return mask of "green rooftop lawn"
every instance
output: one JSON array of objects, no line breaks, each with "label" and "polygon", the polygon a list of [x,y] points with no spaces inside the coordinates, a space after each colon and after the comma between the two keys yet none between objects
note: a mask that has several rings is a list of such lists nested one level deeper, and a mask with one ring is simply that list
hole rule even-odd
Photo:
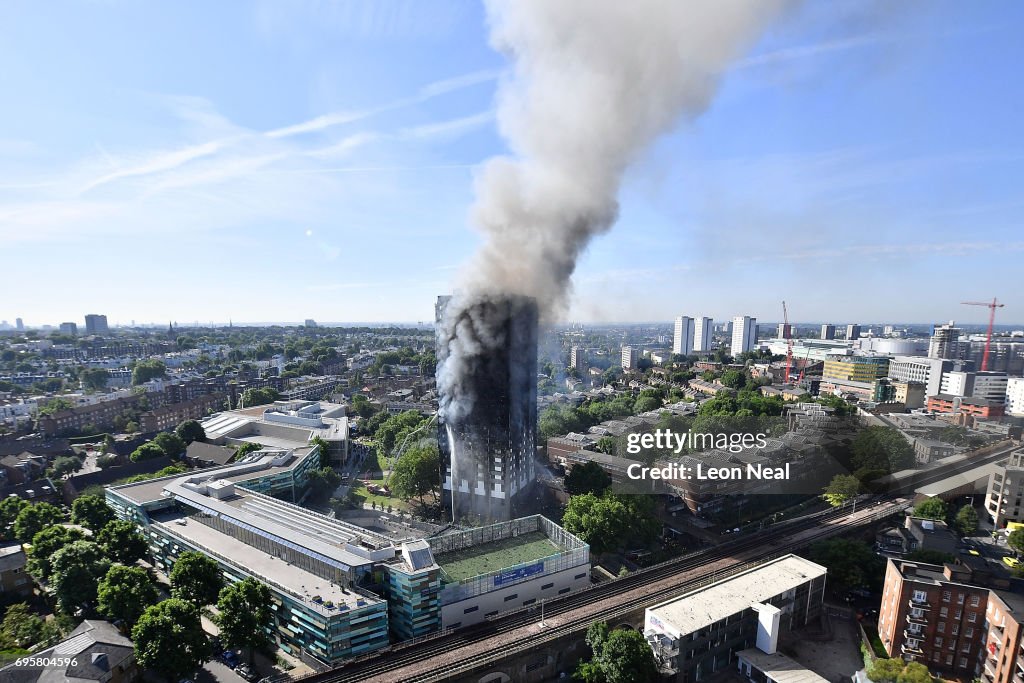
[{"label": "green rooftop lawn", "polygon": [[536,531],[509,538],[435,556],[435,560],[440,565],[451,581],[457,582],[465,579],[544,558],[557,553],[562,550],[541,531]]}]

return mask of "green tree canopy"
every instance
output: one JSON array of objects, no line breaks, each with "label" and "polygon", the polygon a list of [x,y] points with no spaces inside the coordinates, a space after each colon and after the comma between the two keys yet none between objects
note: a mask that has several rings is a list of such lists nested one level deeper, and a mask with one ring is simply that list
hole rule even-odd
[{"label": "green tree canopy", "polygon": [[51,558],[52,574],[50,583],[62,611],[67,614],[73,614],[78,607],[94,602],[96,598],[98,581],[106,574],[110,564],[103,549],[97,544],[90,541],[78,540],[68,545],[56,552]]},{"label": "green tree canopy", "polygon": [[884,575],[884,562],[874,553],[873,548],[861,540],[839,538],[816,542],[810,547],[810,559],[826,567],[829,575],[829,581],[848,588],[865,587],[873,589],[880,584]]},{"label": "green tree canopy", "polygon": [[932,683],[933,679],[927,667],[923,664],[919,662],[908,662],[897,678],[897,683]]},{"label": "green tree canopy", "polygon": [[159,447],[164,455],[174,458],[180,457],[184,452],[186,448],[186,442],[174,432],[161,432],[154,437],[152,443]]},{"label": "green tree canopy", "polygon": [[9,496],[0,501],[0,534],[4,540],[10,540],[14,538],[14,523],[20,512],[24,509],[30,506],[29,502],[17,496]]},{"label": "green tree canopy", "polygon": [[82,525],[96,534],[115,518],[115,513],[106,502],[104,497],[96,495],[84,495],[75,499],[72,505],[71,516],[72,523]]},{"label": "green tree canopy", "polygon": [[133,367],[132,376],[132,385],[138,385],[153,379],[166,377],[166,366],[164,362],[154,359],[139,360]]},{"label": "green tree canopy", "polygon": [[191,675],[211,654],[209,641],[202,628],[199,609],[196,605],[177,598],[170,598],[147,608],[132,629],[132,639],[135,645],[135,657],[140,666],[153,669],[165,675],[168,681],[175,681]]},{"label": "green tree canopy", "polygon": [[572,495],[578,495],[588,493],[600,495],[612,485],[612,479],[597,463],[589,462],[574,465],[563,481],[567,492]]},{"label": "green tree canopy", "polygon": [[14,523],[14,536],[23,543],[29,543],[37,533],[45,528],[64,521],[64,516],[60,509],[46,502],[24,507],[18,514]]},{"label": "green tree canopy", "polygon": [[150,441],[143,444],[136,448],[129,456],[130,460],[134,462],[139,462],[145,460],[163,457],[165,454],[162,448],[154,442]]},{"label": "green tree canopy", "polygon": [[563,527],[589,544],[594,553],[601,553],[613,550],[626,541],[634,545],[644,545],[656,537],[659,525],[654,517],[650,498],[642,496],[616,496],[606,493],[600,496],[590,493],[570,497],[563,518]]},{"label": "green tree canopy", "polygon": [[866,672],[869,678],[875,683],[897,683],[898,678],[904,667],[905,663],[902,659],[894,659],[880,658],[875,660]]},{"label": "green tree canopy", "polygon": [[97,391],[105,388],[110,376],[106,369],[100,368],[85,368],[79,373],[78,377],[83,386],[87,389],[93,391]]},{"label": "green tree canopy", "polygon": [[659,678],[652,651],[641,632],[634,630],[615,629],[609,634],[601,653],[597,660],[608,683],[652,683]]},{"label": "green tree canopy", "polygon": [[113,520],[100,530],[97,536],[97,541],[101,544],[112,559],[126,565],[134,564],[148,555],[148,543],[132,522],[121,520]]},{"label": "green tree canopy", "polygon": [[959,533],[963,536],[971,536],[977,531],[979,523],[979,518],[977,513],[972,505],[968,504],[960,508],[954,520],[954,526]]},{"label": "green tree canopy", "polygon": [[33,538],[28,555],[27,569],[29,573],[39,581],[46,582],[50,580],[52,572],[52,558],[55,553],[73,542],[86,539],[85,533],[76,528],[70,528],[59,524],[47,527],[36,534]]},{"label": "green tree canopy", "polygon": [[82,463],[77,457],[69,456],[62,456],[55,459],[51,467],[52,476],[59,478],[77,471],[82,467]]},{"label": "green tree canopy", "polygon": [[42,642],[59,633],[55,626],[48,626],[42,618],[32,612],[26,603],[16,603],[9,606],[0,625],[0,649],[27,648],[38,643]]},{"label": "green tree canopy", "polygon": [[1019,553],[1024,553],[1024,529],[1016,529],[1008,535],[1007,542],[1008,546]]},{"label": "green tree canopy", "polygon": [[247,408],[255,406],[268,404],[272,403],[280,398],[279,392],[271,387],[265,387],[261,388],[251,388],[244,391],[241,396],[241,404]]},{"label": "green tree canopy", "polygon": [[910,444],[898,430],[890,427],[870,426],[860,431],[851,444],[851,462],[854,469],[880,469],[893,472],[913,467],[915,460],[914,451]]},{"label": "green tree canopy", "polygon": [[199,607],[215,603],[224,583],[223,575],[216,561],[199,552],[187,551],[180,554],[169,575],[173,596],[187,601]]},{"label": "green tree canopy", "polygon": [[133,625],[148,607],[157,603],[159,596],[157,590],[146,571],[140,567],[133,566],[113,565],[99,582],[97,588],[98,610],[112,619],[121,619]]},{"label": "green tree canopy", "polygon": [[917,504],[913,510],[913,516],[923,518],[935,520],[945,520],[947,513],[947,507],[945,502],[938,498],[933,497],[925,500]]},{"label": "green tree canopy", "polygon": [[859,492],[861,488],[861,483],[854,475],[842,475],[840,474],[833,477],[822,496],[832,507],[840,507],[855,497]]},{"label": "green tree canopy", "polygon": [[422,496],[433,491],[441,484],[439,452],[436,441],[429,441],[408,447],[395,464],[389,483],[393,492],[400,497],[406,500],[415,496]]},{"label": "green tree canopy", "polygon": [[186,420],[178,425],[175,430],[176,434],[186,445],[196,441],[205,441],[206,436],[205,431],[201,424],[195,420]]},{"label": "green tree canopy", "polygon": [[307,476],[307,484],[310,489],[310,494],[314,501],[322,502],[328,499],[338,486],[341,481],[340,475],[328,466],[316,469],[310,470]]},{"label": "green tree canopy", "polygon": [[271,592],[266,585],[252,578],[248,578],[228,586],[221,591],[217,603],[218,614],[215,619],[224,643],[230,647],[245,648],[250,651],[250,660],[254,649],[261,648],[267,645],[266,627],[270,624],[273,616]]}]

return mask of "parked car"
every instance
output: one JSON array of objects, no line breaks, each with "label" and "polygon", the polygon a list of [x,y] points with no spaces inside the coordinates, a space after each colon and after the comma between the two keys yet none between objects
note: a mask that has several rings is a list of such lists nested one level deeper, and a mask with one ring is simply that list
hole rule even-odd
[{"label": "parked car", "polygon": [[233,671],[246,681],[251,683],[257,680],[259,677],[255,670],[246,663],[241,663]]},{"label": "parked car", "polygon": [[1008,567],[1012,568],[1016,568],[1021,564],[1019,560],[1015,557],[1007,556],[1002,558],[1003,563],[1007,565]]},{"label": "parked car", "polygon": [[239,664],[240,660],[237,654],[230,650],[226,650],[221,653],[220,658],[223,663],[231,669],[235,669]]}]

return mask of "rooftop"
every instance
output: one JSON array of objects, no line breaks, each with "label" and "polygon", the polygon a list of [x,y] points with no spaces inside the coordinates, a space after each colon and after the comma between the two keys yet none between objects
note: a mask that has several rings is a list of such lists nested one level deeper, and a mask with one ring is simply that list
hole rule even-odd
[{"label": "rooftop", "polygon": [[806,559],[790,554],[701,588],[696,589],[651,607],[646,610],[660,619],[668,631],[673,631],[676,637],[695,632],[725,618],[739,613],[784,592],[795,588],[809,581],[826,575],[826,568]]},{"label": "rooftop", "polygon": [[[279,558],[257,549],[231,536],[199,522],[179,512],[160,515],[154,520],[154,524],[196,546],[213,556],[218,557],[271,585],[275,585],[310,605],[320,605],[313,599],[318,596],[321,602],[331,601],[335,605],[344,605],[348,608],[355,608],[361,600],[365,605],[369,599],[288,562],[286,557]],[[321,606],[320,611],[331,612]]]},{"label": "rooftop", "polygon": [[516,536],[437,555],[435,560],[450,581],[457,582],[481,575],[542,559],[548,557],[564,550],[549,539],[543,531],[533,531]]},{"label": "rooftop", "polygon": [[768,654],[756,648],[752,648],[736,652],[737,657],[750,663],[753,667],[767,675],[769,679],[778,683],[827,683],[828,679],[817,674],[796,661],[780,653]]}]

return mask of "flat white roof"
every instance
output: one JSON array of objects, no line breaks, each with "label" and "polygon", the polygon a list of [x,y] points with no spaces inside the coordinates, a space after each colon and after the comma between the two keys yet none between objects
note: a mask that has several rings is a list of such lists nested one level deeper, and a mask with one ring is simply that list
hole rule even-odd
[{"label": "flat white roof", "polygon": [[746,661],[756,669],[762,672],[772,681],[779,683],[828,683],[828,679],[819,675],[792,659],[780,653],[768,654],[756,648],[739,651],[736,656],[742,661]]},{"label": "flat white roof", "polygon": [[812,580],[826,575],[826,568],[796,555],[790,554],[738,574],[694,590],[646,609],[645,623],[649,626],[653,617],[660,622],[663,630],[671,636],[678,638],[699,630]]}]

